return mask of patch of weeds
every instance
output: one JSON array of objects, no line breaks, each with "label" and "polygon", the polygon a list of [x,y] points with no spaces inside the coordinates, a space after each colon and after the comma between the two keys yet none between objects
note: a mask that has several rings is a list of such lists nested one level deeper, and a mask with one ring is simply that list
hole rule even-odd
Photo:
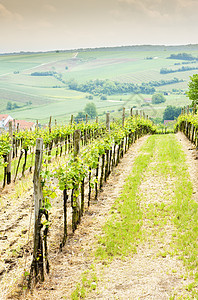
[{"label": "patch of weeds", "polygon": [[[87,295],[89,293],[94,290],[96,290],[97,286],[98,278],[97,280],[97,275],[92,271],[85,271],[82,275],[81,282],[77,284],[75,289],[72,294],[71,297],[72,300],[85,299],[85,298]],[[94,269],[93,266],[92,269]]]},{"label": "patch of weeds", "polygon": [[25,179],[21,180],[18,180],[16,184],[15,185],[15,190],[14,194],[9,197],[13,200],[15,200],[27,192],[32,185],[32,178],[27,178],[24,180]]}]

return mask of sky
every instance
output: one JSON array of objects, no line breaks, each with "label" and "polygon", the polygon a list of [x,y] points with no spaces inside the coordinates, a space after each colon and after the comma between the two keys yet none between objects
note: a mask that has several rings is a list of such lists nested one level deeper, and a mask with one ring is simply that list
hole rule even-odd
[{"label": "sky", "polygon": [[198,12],[198,0],[34,0],[30,1],[26,0],[0,0],[0,53],[8,52],[31,51],[42,51],[71,49],[131,45],[143,45],[148,44],[157,45],[168,45],[197,44]]}]

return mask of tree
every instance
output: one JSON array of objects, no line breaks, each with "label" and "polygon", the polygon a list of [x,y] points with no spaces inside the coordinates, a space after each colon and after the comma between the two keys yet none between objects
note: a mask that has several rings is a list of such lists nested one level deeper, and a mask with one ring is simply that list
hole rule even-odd
[{"label": "tree", "polygon": [[194,106],[194,104],[198,104],[198,74],[194,74],[193,76],[190,76],[191,81],[188,83],[189,89],[187,93],[188,96],[191,101],[192,99],[192,106]]},{"label": "tree", "polygon": [[181,113],[181,108],[179,107],[172,106],[170,105],[169,107],[168,105],[164,111],[163,116],[163,120],[173,120],[177,118]]},{"label": "tree", "polygon": [[8,110],[12,110],[12,104],[9,100],[7,103],[6,109]]},{"label": "tree", "polygon": [[162,103],[166,101],[166,98],[160,93],[155,93],[154,95],[153,93],[152,100],[152,104],[157,104]]},{"label": "tree", "polygon": [[82,121],[85,121],[86,117],[86,116],[84,112],[78,112],[77,116],[74,118],[74,120],[77,124],[78,123]]},{"label": "tree", "polygon": [[91,103],[87,103],[84,110],[86,114],[87,114],[92,118],[96,117],[97,116],[97,112],[95,104],[92,102]]}]

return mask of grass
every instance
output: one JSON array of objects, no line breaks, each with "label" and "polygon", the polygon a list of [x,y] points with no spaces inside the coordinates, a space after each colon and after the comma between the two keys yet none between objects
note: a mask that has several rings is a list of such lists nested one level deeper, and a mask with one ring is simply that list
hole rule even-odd
[{"label": "grass", "polygon": [[[186,276],[191,278],[191,283],[185,287],[185,295],[176,297],[176,294],[169,299],[197,299],[198,273],[198,245],[197,236],[198,204],[192,199],[193,188],[189,177],[188,170],[185,159],[185,155],[173,134],[158,136],[160,135],[151,136],[143,146],[139,155],[136,159],[131,174],[127,179],[121,195],[116,201],[111,210],[111,216],[103,228],[103,234],[98,240],[98,247],[95,253],[96,261],[111,261],[117,257],[124,258],[137,252],[137,246],[147,240],[151,241],[151,247],[157,247],[156,240],[166,245],[157,253],[156,257],[160,256],[165,258],[168,255],[175,256],[185,264],[186,268]],[[153,197],[156,197],[155,192],[158,196],[159,202],[147,203],[147,193],[146,189],[143,196],[139,192],[139,188],[144,177],[148,172],[158,180],[163,183],[160,189],[162,193],[161,197],[158,190],[154,191]],[[168,246],[164,241],[167,234],[166,229],[166,225],[170,226],[171,223],[172,232]],[[168,178],[172,178],[172,182],[169,184]],[[171,273],[177,272],[174,268]],[[152,167],[151,162],[155,162]],[[79,296],[79,285],[78,288],[77,286]]]},{"label": "grass", "polygon": [[77,284],[77,285],[71,296],[71,298],[72,300],[85,299],[87,294],[92,291],[95,290],[96,290],[98,279],[94,269],[94,266],[92,265],[90,270],[85,271],[82,275],[81,280],[81,282]]},{"label": "grass", "polygon": [[131,174],[128,178],[123,190],[121,197],[116,201],[115,205],[112,209],[113,216],[106,224],[104,228],[104,236],[99,239],[99,246],[96,252],[96,256],[102,259],[111,259],[118,255],[125,256],[131,252],[136,253],[136,245],[138,240],[141,240],[142,235],[141,230],[142,222],[142,212],[139,205],[139,200],[137,197],[137,192],[140,185],[142,179],[143,173],[149,164],[152,157],[155,144],[155,138],[153,137],[148,140],[145,146],[141,149],[141,153],[136,160]]}]

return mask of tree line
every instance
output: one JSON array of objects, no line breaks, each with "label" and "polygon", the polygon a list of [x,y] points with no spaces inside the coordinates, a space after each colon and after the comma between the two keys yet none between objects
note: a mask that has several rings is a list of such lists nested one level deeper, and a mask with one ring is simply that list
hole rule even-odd
[{"label": "tree line", "polygon": [[187,53],[180,53],[176,54],[172,54],[166,59],[174,59],[187,60],[191,61],[196,60],[198,60],[198,57],[192,56],[191,54]]},{"label": "tree line", "polygon": [[182,72],[192,70],[198,70],[198,67],[194,67],[184,66],[180,67],[182,68],[175,69],[161,68],[160,70],[160,74],[165,74],[178,72]]},{"label": "tree line", "polygon": [[169,84],[177,83],[182,81],[184,81],[177,78],[174,78],[170,80],[151,81],[147,83],[136,84],[129,82],[124,82],[112,81],[108,79],[102,80],[97,79],[95,80],[91,80],[84,83],[79,83],[75,80],[72,80],[68,82],[68,87],[72,90],[74,90],[87,93],[98,96],[99,95],[110,95],[128,93],[132,93],[153,94],[155,91],[155,87],[156,87]]}]

